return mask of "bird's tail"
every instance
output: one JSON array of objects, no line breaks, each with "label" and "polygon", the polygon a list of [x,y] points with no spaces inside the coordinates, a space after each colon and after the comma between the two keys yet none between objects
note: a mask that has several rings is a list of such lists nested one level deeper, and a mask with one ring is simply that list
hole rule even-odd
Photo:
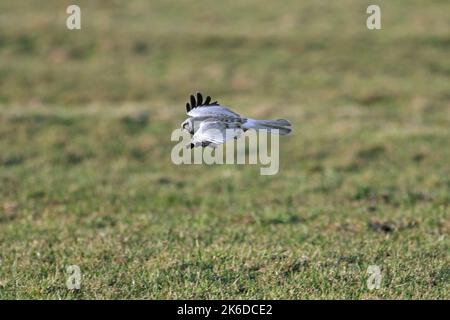
[{"label": "bird's tail", "polygon": [[287,120],[283,119],[271,120],[265,120],[247,119],[247,121],[243,124],[243,128],[244,130],[253,129],[259,130],[260,129],[264,129],[270,131],[268,132],[272,132],[272,130],[277,129],[279,134],[282,135],[287,135],[291,132],[291,128],[287,128],[291,126],[291,123]]}]

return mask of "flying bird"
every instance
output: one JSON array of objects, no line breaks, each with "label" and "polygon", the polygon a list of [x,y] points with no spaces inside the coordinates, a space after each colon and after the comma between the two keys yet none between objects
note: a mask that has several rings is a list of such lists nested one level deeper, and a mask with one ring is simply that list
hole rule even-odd
[{"label": "flying bird", "polygon": [[226,107],[221,105],[217,101],[213,101],[209,95],[203,101],[203,96],[199,91],[196,96],[190,95],[190,101],[186,103],[186,112],[189,117],[181,124],[181,128],[192,135],[191,141],[188,147],[193,148],[199,146],[205,147],[210,146],[214,148],[223,143],[231,139],[236,139],[244,132],[250,129],[260,130],[261,129],[271,132],[276,129],[274,132],[283,135],[288,135],[291,131],[291,123],[287,120],[283,119],[271,120],[259,120],[243,117]]}]

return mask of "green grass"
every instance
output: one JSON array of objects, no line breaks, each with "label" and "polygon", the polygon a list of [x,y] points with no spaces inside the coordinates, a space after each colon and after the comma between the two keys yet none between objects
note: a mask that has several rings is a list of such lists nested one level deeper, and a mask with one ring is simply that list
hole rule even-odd
[{"label": "green grass", "polygon": [[[248,1],[244,4],[204,1],[79,1],[82,11],[82,31],[65,30],[65,10],[70,1],[5,1],[0,2],[0,299],[212,298],[357,299],[449,299],[450,167],[450,82],[448,1],[377,1],[382,9],[382,31],[368,31],[365,26],[367,1],[287,1],[282,5],[273,1]],[[294,122],[294,135],[281,139],[280,172],[274,176],[259,176],[259,166],[175,166],[170,159],[170,134],[184,119],[184,103],[189,93],[201,90],[245,115],[262,118],[284,117]],[[82,273],[81,291],[66,289],[66,266],[79,265]],[[382,271],[381,289],[370,291],[366,285],[369,265],[378,265]]]}]

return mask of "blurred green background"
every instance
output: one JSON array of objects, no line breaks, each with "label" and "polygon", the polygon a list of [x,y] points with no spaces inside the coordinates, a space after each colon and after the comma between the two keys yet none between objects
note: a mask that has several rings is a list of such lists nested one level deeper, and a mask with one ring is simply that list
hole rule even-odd
[{"label": "blurred green background", "polygon": [[[263,1],[18,1],[2,0],[0,10],[0,298],[309,298],[449,298],[450,269],[449,265],[450,139],[450,2],[446,1]],[[170,160],[170,134],[185,118],[184,104],[190,94],[199,90],[246,116],[257,118],[288,118],[294,125],[294,134],[281,140],[280,174],[269,177],[259,176],[259,166],[174,166]],[[81,291],[66,289],[66,266],[79,265],[83,274]],[[369,31],[366,26],[368,4],[379,4],[382,15],[382,30]],[[81,8],[81,31],[66,30],[67,5],[78,4]],[[379,265],[383,276],[381,289],[370,291],[366,285],[368,265]]]}]

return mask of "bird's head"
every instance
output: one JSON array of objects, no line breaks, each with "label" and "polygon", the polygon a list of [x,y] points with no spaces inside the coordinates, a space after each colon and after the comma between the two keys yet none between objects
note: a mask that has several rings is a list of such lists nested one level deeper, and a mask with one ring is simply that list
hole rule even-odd
[{"label": "bird's head", "polygon": [[187,118],[181,125],[181,128],[187,132],[191,134],[194,134],[194,124],[192,119],[191,118]]}]

